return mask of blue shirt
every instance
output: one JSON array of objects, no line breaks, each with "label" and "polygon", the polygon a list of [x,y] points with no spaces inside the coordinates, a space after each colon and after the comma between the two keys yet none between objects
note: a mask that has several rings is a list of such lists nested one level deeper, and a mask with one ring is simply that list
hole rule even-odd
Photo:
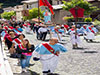
[{"label": "blue shirt", "polygon": [[22,28],[18,28],[18,30],[22,32],[24,30]]},{"label": "blue shirt", "polygon": [[64,33],[64,29],[59,29],[58,31],[62,33]]},{"label": "blue shirt", "polygon": [[[64,33],[64,29],[59,29],[58,31],[62,33]],[[50,30],[55,33],[57,33],[55,30],[55,29]]]},{"label": "blue shirt", "polygon": [[[69,35],[71,32],[75,32],[75,30],[72,31],[71,28],[68,32]],[[80,33],[80,31],[81,30],[77,29],[77,33]]]},{"label": "blue shirt", "polygon": [[79,30],[79,32],[83,34],[84,32],[85,30],[86,32],[87,26],[86,29],[84,27],[81,27]]},{"label": "blue shirt", "polygon": [[[35,51],[42,55],[45,54],[53,54],[45,48],[41,43],[40,45],[38,45],[35,49]],[[64,46],[58,43],[54,45],[51,45],[49,44],[55,51],[54,53],[58,52],[57,51],[66,52],[67,50]]]}]

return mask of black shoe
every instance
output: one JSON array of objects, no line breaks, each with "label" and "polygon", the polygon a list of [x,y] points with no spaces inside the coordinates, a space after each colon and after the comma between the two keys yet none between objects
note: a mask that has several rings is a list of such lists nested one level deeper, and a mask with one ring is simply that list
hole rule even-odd
[{"label": "black shoe", "polygon": [[86,40],[87,43],[88,41],[88,39],[84,39]]},{"label": "black shoe", "polygon": [[60,74],[54,73],[49,73],[46,75],[58,75]]},{"label": "black shoe", "polygon": [[90,40],[90,42],[93,42],[93,40]]},{"label": "black shoe", "polygon": [[77,49],[84,49],[81,47],[77,47]]},{"label": "black shoe", "polygon": [[76,48],[72,47],[74,48],[72,49],[78,49]]}]

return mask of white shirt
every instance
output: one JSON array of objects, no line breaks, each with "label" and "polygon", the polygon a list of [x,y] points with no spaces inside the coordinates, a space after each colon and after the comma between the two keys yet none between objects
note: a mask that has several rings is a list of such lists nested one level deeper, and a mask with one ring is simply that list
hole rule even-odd
[{"label": "white shirt", "polygon": [[48,28],[44,28],[43,27],[39,28],[38,32],[40,33],[41,32],[47,32]]}]

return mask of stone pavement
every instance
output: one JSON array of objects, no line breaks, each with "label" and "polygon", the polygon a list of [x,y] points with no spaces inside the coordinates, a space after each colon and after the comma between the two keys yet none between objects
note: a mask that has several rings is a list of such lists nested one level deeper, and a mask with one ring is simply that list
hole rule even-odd
[{"label": "stone pavement", "polygon": [[[61,53],[59,60],[58,66],[55,72],[56,73],[60,74],[61,75],[100,75],[100,66],[99,68],[100,62],[100,42],[88,43],[84,40],[83,41],[83,37],[81,37],[82,41],[82,43],[81,47],[85,48],[83,49],[74,49],[73,51],[70,41],[69,36],[64,37],[62,38],[67,42],[63,45],[67,48],[68,52],[64,53]],[[12,68],[12,70],[14,74],[15,75],[42,75],[42,66],[40,62],[38,61],[33,61],[31,58],[31,65],[33,66],[30,66],[28,73],[22,74],[20,74],[21,70],[21,67],[17,65],[18,60],[16,59],[11,58],[7,57],[9,58],[8,59]],[[37,40],[35,37],[37,35],[33,34],[25,34],[26,36],[26,38],[28,38],[30,42],[34,44],[35,46],[41,43],[42,42],[44,41]],[[97,36],[96,40],[94,41],[100,41],[100,36]],[[6,50],[7,56],[10,56],[9,55],[9,54],[8,50]],[[48,37],[50,36],[48,35],[49,36],[45,39],[49,39]]]}]

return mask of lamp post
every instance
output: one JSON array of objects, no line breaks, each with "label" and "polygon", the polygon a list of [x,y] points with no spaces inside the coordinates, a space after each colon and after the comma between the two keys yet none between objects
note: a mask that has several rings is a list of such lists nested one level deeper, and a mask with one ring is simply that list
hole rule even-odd
[{"label": "lamp post", "polygon": [[77,40],[77,28],[78,16],[79,13],[78,12],[79,7],[77,5],[75,8],[75,16],[76,14],[75,21],[75,37]]}]

